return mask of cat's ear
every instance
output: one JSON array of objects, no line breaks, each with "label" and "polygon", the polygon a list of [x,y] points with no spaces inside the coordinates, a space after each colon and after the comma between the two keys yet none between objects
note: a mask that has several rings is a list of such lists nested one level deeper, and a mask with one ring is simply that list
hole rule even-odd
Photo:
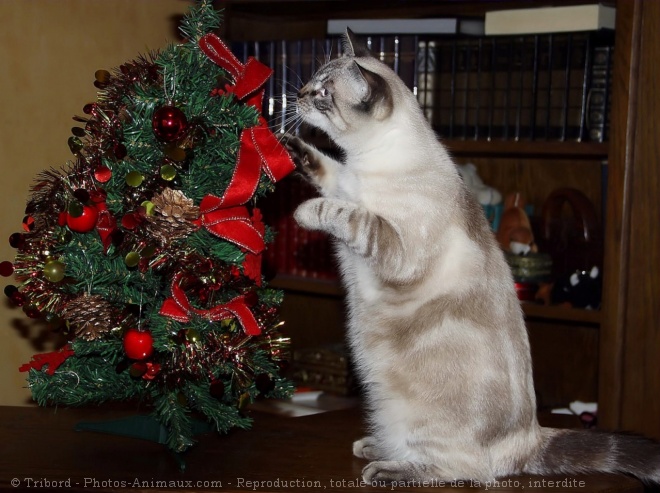
[{"label": "cat's ear", "polygon": [[371,55],[367,47],[362,44],[357,38],[357,37],[350,28],[347,27],[346,32],[342,39],[342,44],[344,51],[344,56],[355,57],[370,57]]},{"label": "cat's ear", "polygon": [[360,101],[358,108],[361,111],[369,113],[377,120],[381,120],[389,116],[393,109],[393,98],[391,90],[388,83],[382,76],[363,67],[356,61],[350,64],[350,71],[353,84]]}]

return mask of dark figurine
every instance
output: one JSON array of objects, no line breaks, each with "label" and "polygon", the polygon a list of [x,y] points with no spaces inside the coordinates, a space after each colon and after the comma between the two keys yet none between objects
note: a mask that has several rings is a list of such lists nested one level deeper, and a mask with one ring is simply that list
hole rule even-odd
[{"label": "dark figurine", "polygon": [[570,304],[573,308],[594,309],[600,309],[602,290],[602,279],[599,268],[595,266],[590,271],[580,270],[574,272],[557,280],[554,285],[551,292],[551,300],[552,304]]}]

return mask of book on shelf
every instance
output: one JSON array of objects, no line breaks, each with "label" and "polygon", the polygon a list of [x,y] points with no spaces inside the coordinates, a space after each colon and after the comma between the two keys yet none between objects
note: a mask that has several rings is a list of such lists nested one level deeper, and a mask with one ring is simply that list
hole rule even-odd
[{"label": "book on shelf", "polygon": [[512,35],[591,31],[602,29],[614,29],[616,12],[615,8],[599,4],[546,7],[488,11],[485,16],[485,35]]},{"label": "book on shelf", "polygon": [[331,19],[327,21],[327,34],[331,36],[345,33],[347,27],[357,34],[385,35],[436,34],[457,34],[484,35],[484,23],[483,19],[459,18],[429,18],[407,19],[395,18],[397,19]]},{"label": "book on shelf", "polygon": [[613,51],[613,46],[599,46],[594,49],[593,58],[593,62],[591,68],[591,80],[589,85],[590,89],[588,94],[586,115],[587,121],[587,127],[589,134],[589,139],[598,142],[602,142],[608,140],[609,128],[609,109],[611,102],[610,90],[612,81],[612,71],[611,71]]},{"label": "book on shelf", "polygon": [[[519,36],[368,35],[361,38],[374,55],[393,69],[416,96],[426,116],[441,137],[450,139],[592,141],[601,142],[607,140],[614,33],[606,30],[594,32],[559,33]],[[274,68],[275,73],[266,86],[265,116],[272,128],[279,133],[290,131],[296,119],[293,104],[296,90],[328,59],[342,55],[342,43],[338,36],[322,39],[244,43],[235,50],[244,57],[255,56]]]},{"label": "book on shelf", "polygon": [[417,98],[427,117],[440,136],[452,139],[583,141],[587,140],[602,141],[607,138],[604,123],[609,119],[609,92],[613,42],[613,33],[589,33],[581,32],[522,36],[486,37],[469,38],[461,37],[447,39],[419,37],[417,53]]},{"label": "book on shelf", "polygon": [[[606,30],[592,32],[581,32],[504,36],[450,36],[403,34],[367,35],[362,38],[374,55],[393,69],[416,96],[422,110],[440,137],[459,140],[548,141],[604,141],[608,139],[614,33]],[[239,58],[256,57],[274,69],[275,75],[267,82],[263,114],[276,135],[286,132],[299,132],[293,107],[295,93],[326,61],[343,54],[340,36],[320,39],[242,43],[232,48]],[[329,238],[323,233],[306,231],[299,227],[293,218],[294,207],[315,194],[313,188],[300,179],[289,178],[270,195],[268,204],[263,209],[266,222],[278,232],[265,254],[266,270],[280,274],[322,279],[337,279],[337,271]],[[314,140],[315,136],[305,132],[303,139]]]}]

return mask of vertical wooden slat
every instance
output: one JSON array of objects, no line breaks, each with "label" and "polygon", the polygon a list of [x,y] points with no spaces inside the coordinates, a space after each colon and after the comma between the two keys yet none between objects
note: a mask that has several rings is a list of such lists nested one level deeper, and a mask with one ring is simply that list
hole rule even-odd
[{"label": "vertical wooden slat", "polygon": [[621,404],[621,423],[622,427],[660,438],[660,302],[660,203],[660,143],[658,128],[660,117],[660,95],[657,90],[657,82],[660,78],[660,32],[656,29],[660,18],[660,2],[639,1],[640,14],[638,65],[632,91],[636,91],[636,110],[630,121],[632,125],[628,147],[632,147],[633,156],[627,176],[629,196],[626,202],[629,208],[629,230],[628,251],[626,307],[624,322],[624,344]]},{"label": "vertical wooden slat", "polygon": [[629,255],[627,240],[630,234],[630,174],[634,159],[634,147],[627,144],[634,139],[634,126],[637,94],[634,86],[639,63],[638,48],[640,42],[641,4],[638,0],[618,0],[617,5],[616,45],[613,69],[613,96],[611,112],[612,126],[610,143],[608,189],[604,258],[603,320],[600,337],[599,408],[599,423],[603,428],[618,429],[622,426],[621,415],[622,379],[624,352],[624,336],[627,302],[627,274]]}]

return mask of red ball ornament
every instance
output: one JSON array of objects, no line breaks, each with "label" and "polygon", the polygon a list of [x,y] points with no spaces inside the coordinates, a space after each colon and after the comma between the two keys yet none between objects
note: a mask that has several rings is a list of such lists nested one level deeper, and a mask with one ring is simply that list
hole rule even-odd
[{"label": "red ball ornament", "polygon": [[98,217],[98,211],[94,206],[83,206],[83,211],[81,215],[77,217],[72,216],[71,214],[67,213],[66,220],[69,229],[76,232],[83,233],[91,231],[96,225]]},{"label": "red ball ornament", "polygon": [[164,106],[155,111],[152,118],[152,126],[155,136],[162,142],[172,142],[176,141],[182,137],[187,129],[188,125],[187,119],[183,111],[173,106]]},{"label": "red ball ornament", "polygon": [[94,171],[94,175],[97,181],[101,183],[106,183],[111,179],[112,175],[112,169],[102,165],[97,167]]},{"label": "red ball ornament", "polygon": [[0,276],[7,277],[11,276],[12,275],[14,271],[14,267],[11,261],[4,261],[0,263]]},{"label": "red ball ornament", "polygon": [[144,360],[153,354],[153,338],[150,332],[146,331],[141,331],[135,328],[131,328],[125,332],[123,340],[123,346],[126,354],[130,359],[137,360]]}]

